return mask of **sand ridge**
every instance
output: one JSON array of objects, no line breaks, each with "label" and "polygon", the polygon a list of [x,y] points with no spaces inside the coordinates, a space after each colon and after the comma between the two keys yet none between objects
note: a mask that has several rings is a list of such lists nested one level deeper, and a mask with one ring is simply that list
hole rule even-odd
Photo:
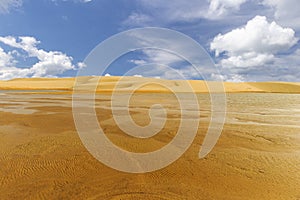
[{"label": "sand ridge", "polygon": [[[117,90],[126,92],[131,91],[142,83],[147,84],[143,87],[138,89],[137,92],[157,92],[164,93],[173,90],[177,92],[186,92],[189,84],[195,93],[207,93],[208,91],[207,83],[205,81],[195,80],[167,80],[151,78],[135,77],[122,77],[112,76],[110,77],[78,77],[76,82],[80,83],[81,90],[87,90],[95,85],[99,81],[97,92],[113,92],[117,83],[118,83]],[[0,90],[57,90],[72,91],[74,87],[75,78],[22,78],[5,81],[0,81]],[[224,82],[224,86],[226,93],[238,93],[242,92],[265,93],[300,93],[300,83],[284,82],[248,82],[238,83]]]}]

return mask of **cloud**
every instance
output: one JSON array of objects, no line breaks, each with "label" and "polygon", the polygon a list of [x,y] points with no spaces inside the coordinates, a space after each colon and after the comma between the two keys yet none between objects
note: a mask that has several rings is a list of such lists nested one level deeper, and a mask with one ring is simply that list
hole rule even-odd
[{"label": "cloud", "polygon": [[[179,64],[184,61],[183,59],[176,55],[166,51],[157,49],[143,49],[142,51],[143,55],[142,58],[144,59],[131,60],[128,62],[134,63],[137,67],[141,67],[141,69],[137,69],[137,71],[133,71],[128,75],[135,76],[137,72],[139,75],[147,77],[160,77],[166,79],[182,79],[182,76],[179,75],[179,69],[175,70],[170,69],[175,66],[173,65]],[[186,72],[185,66],[181,66],[180,70]],[[191,70],[190,73],[186,73],[183,75],[189,75],[186,77],[191,77]]]},{"label": "cloud", "polygon": [[88,3],[94,1],[92,0],[51,0],[52,2],[57,3],[61,1],[63,2],[70,1],[68,2],[81,3]]},{"label": "cloud", "polygon": [[232,56],[226,59],[224,59],[221,61],[221,65],[224,67],[240,67],[238,68],[249,67],[262,66],[265,64],[273,62],[274,58],[274,55],[266,53],[265,54],[261,53],[252,52],[248,52],[240,55]]},{"label": "cloud", "polygon": [[[211,74],[217,71],[211,59],[205,50],[195,41],[181,34],[176,34],[172,31],[167,31],[162,29],[162,31],[147,29],[147,30],[131,33],[127,33],[130,39],[125,40],[128,42],[133,42],[138,50],[136,59],[131,59],[128,61],[143,69],[147,68],[147,70],[137,71],[133,71],[131,75],[138,74],[145,76],[158,77],[170,79],[181,79],[185,78],[192,79],[205,79],[209,80]],[[194,64],[193,68],[190,62]],[[165,67],[169,65],[169,69]],[[170,68],[174,68],[173,72]],[[143,67],[139,65],[144,65]]]},{"label": "cloud", "polygon": [[5,80],[14,78],[19,77],[26,77],[29,72],[29,70],[27,69],[22,69],[14,67],[14,65],[18,62],[14,59],[13,55],[14,53],[15,52],[11,51],[7,53],[0,47],[0,80]]},{"label": "cloud", "polygon": [[221,53],[225,52],[227,58],[222,59],[221,63],[223,67],[247,67],[262,66],[273,61],[277,53],[286,51],[296,44],[297,44],[298,38],[295,37],[295,33],[293,29],[289,28],[284,28],[280,26],[274,21],[270,23],[267,21],[266,17],[262,16],[257,16],[250,20],[249,20],[245,26],[240,28],[235,29],[223,35],[221,34],[217,35],[213,40],[210,45],[210,49],[215,52],[217,58]]},{"label": "cloud", "polygon": [[37,46],[40,42],[33,37],[20,37],[16,38],[11,36],[5,37],[0,37],[0,42],[4,43],[4,44],[13,48],[21,49],[27,53],[27,57],[31,57],[35,58],[39,61],[32,66],[28,68],[18,68],[14,65],[17,63],[13,59],[11,52],[5,53],[2,48],[1,54],[1,58],[2,62],[0,66],[0,78],[3,79],[15,78],[24,77],[53,77],[57,75],[61,74],[69,70],[75,70],[79,67],[83,67],[81,63],[78,64],[78,67],[72,64],[73,58],[61,52],[55,51],[46,51],[42,49],[38,49]]},{"label": "cloud", "polygon": [[194,79],[199,79],[199,73],[190,65],[184,65],[180,67],[182,68],[175,68],[165,65],[157,63],[150,63],[146,66],[148,67],[141,68],[137,68],[133,71],[130,72],[125,75],[127,76],[146,77],[159,78],[173,80]]},{"label": "cloud", "polygon": [[300,14],[299,16],[300,11],[300,7],[298,6],[299,2],[298,0],[262,0],[263,5],[270,7],[274,10],[274,17],[279,24],[286,26],[291,27],[298,30],[300,29]]},{"label": "cloud", "polygon": [[212,76],[212,79],[216,80],[220,80],[230,82],[243,82],[245,81],[244,77],[240,76],[242,75],[236,74],[227,75],[215,74],[210,75]]},{"label": "cloud", "polygon": [[140,26],[150,25],[154,22],[164,23],[181,22],[192,22],[201,19],[208,19],[212,20],[219,19],[231,14],[231,13],[239,10],[241,5],[248,0],[212,0],[208,1],[198,0],[191,0],[187,2],[182,0],[173,0],[171,4],[161,0],[137,0],[136,2],[138,6],[139,12],[134,11],[124,22],[125,25]]},{"label": "cloud", "polygon": [[248,0],[210,0],[210,3],[208,11],[205,16],[207,17],[205,18],[215,19],[225,16],[230,13],[230,12],[239,10],[241,5],[245,3]]},{"label": "cloud", "polygon": [[144,77],[142,75],[136,74],[134,75],[132,76],[134,77]]},{"label": "cloud", "polygon": [[[131,60],[129,61],[140,67],[146,65],[147,67],[137,71],[133,71],[132,73],[138,73],[140,75],[147,77],[158,77],[166,79],[174,79],[195,78],[199,78],[199,74],[192,66],[187,64],[184,59],[172,53],[165,50],[155,49],[143,49],[142,51],[143,55],[143,59]],[[129,75],[135,75],[131,74]]]},{"label": "cloud", "polygon": [[[188,63],[182,58],[172,53],[166,51],[154,49],[144,49],[143,52],[145,56],[146,56],[144,60],[133,60],[136,62],[132,62],[138,65],[139,65],[140,62],[142,66],[144,64],[150,65],[152,69],[151,69],[147,71],[141,71],[140,74],[145,76],[156,77],[160,77],[166,79],[197,79],[201,78],[199,72],[197,71]],[[205,70],[201,71],[205,73]]]},{"label": "cloud", "polygon": [[14,8],[18,8],[18,7],[22,6],[22,0],[1,0],[0,3],[0,14],[3,13],[9,13],[10,10]]},{"label": "cloud", "polygon": [[80,69],[87,67],[88,66],[84,63],[82,62],[78,62],[80,63],[77,63],[77,65],[79,68]]},{"label": "cloud", "polygon": [[136,65],[142,65],[147,64],[147,61],[139,59],[135,60],[133,59],[128,61],[131,63],[134,63]]},{"label": "cloud", "polygon": [[13,66],[16,62],[13,58],[12,53],[10,52],[8,53],[4,52],[4,51],[0,46],[0,67]]},{"label": "cloud", "polygon": [[[276,68],[277,69],[275,73],[273,73],[273,78],[276,77],[276,80],[281,81],[290,81],[299,82],[300,72],[299,68],[300,64],[300,49],[297,49],[296,51],[288,55],[282,55],[275,58],[273,66],[270,66],[270,68]],[[272,71],[271,69],[269,70]]]},{"label": "cloud", "polygon": [[147,15],[134,12],[132,13],[131,13],[127,19],[123,22],[124,25],[135,26],[140,26],[148,23],[152,21],[152,18],[151,17]]},{"label": "cloud", "polygon": [[169,65],[174,64],[174,63],[183,61],[183,59],[176,55],[162,50],[150,49],[144,49],[143,52],[147,57],[147,63],[158,63],[166,65]]},{"label": "cloud", "polygon": [[[144,53],[143,60],[139,59],[135,60],[130,60],[130,62],[135,64],[138,69],[129,73],[128,75],[134,76],[137,74],[146,77],[169,79],[177,80],[180,79],[197,79],[202,78],[199,73],[196,69],[180,57],[172,53],[166,51],[155,49],[145,49],[141,51]],[[201,72],[205,72],[204,68]]]}]

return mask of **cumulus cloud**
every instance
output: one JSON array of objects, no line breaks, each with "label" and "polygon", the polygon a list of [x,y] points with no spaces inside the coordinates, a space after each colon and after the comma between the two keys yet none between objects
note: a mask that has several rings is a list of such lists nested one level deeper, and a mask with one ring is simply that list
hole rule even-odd
[{"label": "cumulus cloud", "polygon": [[22,0],[1,0],[0,3],[0,14],[3,13],[8,13],[11,9],[20,7],[22,4]]},{"label": "cumulus cloud", "polygon": [[224,59],[221,62],[221,63],[223,67],[240,67],[238,68],[249,67],[262,66],[265,64],[273,62],[274,58],[274,55],[266,53],[264,54],[262,53],[250,52],[248,53],[244,53],[240,55],[232,56],[228,57],[230,58]]},{"label": "cumulus cloud", "polygon": [[77,65],[79,68],[80,69],[87,67],[87,65],[85,63],[81,62],[80,61]]},{"label": "cumulus cloud", "polygon": [[211,75],[213,80],[220,80],[230,82],[243,82],[245,81],[244,77],[240,76],[242,75],[236,74],[231,74],[225,75],[217,74],[213,74]]},{"label": "cumulus cloud", "polygon": [[[5,37],[0,37],[0,42],[4,43],[4,44],[13,48],[21,49],[27,53],[27,57],[31,57],[35,58],[39,61],[32,66],[27,68],[18,68],[15,66],[16,62],[13,58],[11,52],[5,53],[1,47],[0,51],[1,55],[0,76],[1,79],[6,79],[22,77],[53,77],[63,73],[68,70],[73,70],[77,69],[77,66],[73,65],[73,58],[61,52],[55,51],[46,51],[37,47],[40,42],[33,37],[20,37],[16,38],[11,36]],[[83,67],[80,62],[78,68]]]},{"label": "cumulus cloud", "polygon": [[280,26],[274,21],[270,23],[267,21],[266,17],[262,16],[257,16],[250,20],[249,20],[245,26],[240,28],[235,29],[223,35],[221,34],[217,35],[213,40],[210,45],[210,49],[215,52],[216,56],[219,56],[220,54],[225,52],[227,58],[222,59],[221,63],[223,67],[248,67],[261,66],[265,64],[269,63],[273,61],[276,54],[283,51],[287,50],[296,44],[298,40],[295,36],[294,30],[290,28],[284,28]]},{"label": "cumulus cloud", "polygon": [[14,60],[11,52],[7,53],[0,47],[0,67],[12,66],[14,65],[16,61]]},{"label": "cumulus cloud", "polygon": [[27,69],[22,69],[14,67],[17,62],[14,58],[13,56],[13,52],[11,51],[7,53],[0,47],[0,80],[5,80],[17,77],[26,77],[29,72],[29,70]]}]

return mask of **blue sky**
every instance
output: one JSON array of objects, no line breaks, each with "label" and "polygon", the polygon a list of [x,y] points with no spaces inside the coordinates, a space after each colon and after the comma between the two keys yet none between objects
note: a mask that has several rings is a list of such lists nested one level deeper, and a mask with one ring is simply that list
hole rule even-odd
[{"label": "blue sky", "polygon": [[[171,1],[153,0],[46,0],[35,1],[24,0],[0,0],[0,79],[4,80],[23,77],[56,77],[75,76],[80,68],[84,67],[83,61],[90,51],[101,42],[113,35],[132,28],[143,27],[158,27],[167,28],[181,32],[192,38],[204,47],[216,64],[221,74],[213,74],[209,72],[208,66],[203,66],[203,71],[212,79],[217,76],[227,81],[300,81],[300,47],[299,43],[300,33],[300,11],[299,2],[295,0],[192,0],[188,1],[178,0]],[[130,53],[115,61],[106,73],[113,75],[122,75],[129,69],[142,63],[154,63],[173,66],[188,79],[201,79],[185,61],[178,62],[178,57],[166,52],[154,50],[145,50],[138,52]],[[152,75],[149,71],[137,75],[175,79],[177,78],[163,71]]]}]

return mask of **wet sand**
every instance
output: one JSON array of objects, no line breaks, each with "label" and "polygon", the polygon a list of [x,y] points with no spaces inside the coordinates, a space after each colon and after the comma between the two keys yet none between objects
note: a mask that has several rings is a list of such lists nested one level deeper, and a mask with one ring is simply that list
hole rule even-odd
[{"label": "wet sand", "polygon": [[[211,153],[203,159],[198,158],[199,149],[205,136],[210,118],[209,94],[198,94],[201,121],[197,136],[188,151],[179,159],[168,167],[158,171],[142,174],[132,174],[120,172],[103,165],[90,154],[83,145],[75,129],[72,113],[72,98],[70,94],[43,93],[39,94],[9,93],[3,92],[0,97],[0,199],[180,199],[276,199],[295,200],[300,199],[300,94],[240,93],[227,94],[228,105],[226,122],[221,136],[217,144]],[[180,122],[180,114],[177,100],[173,95],[162,93],[158,94],[145,93],[133,95],[130,105],[130,110],[132,117],[138,124],[143,125],[149,124],[148,109],[153,103],[162,103],[168,111],[168,119],[165,127],[159,134],[146,140],[129,137],[118,128],[113,120],[110,108],[110,95],[97,95],[96,108],[98,119],[106,134],[115,144],[129,151],[140,152],[146,152],[158,149],[170,142],[175,135]]]}]

